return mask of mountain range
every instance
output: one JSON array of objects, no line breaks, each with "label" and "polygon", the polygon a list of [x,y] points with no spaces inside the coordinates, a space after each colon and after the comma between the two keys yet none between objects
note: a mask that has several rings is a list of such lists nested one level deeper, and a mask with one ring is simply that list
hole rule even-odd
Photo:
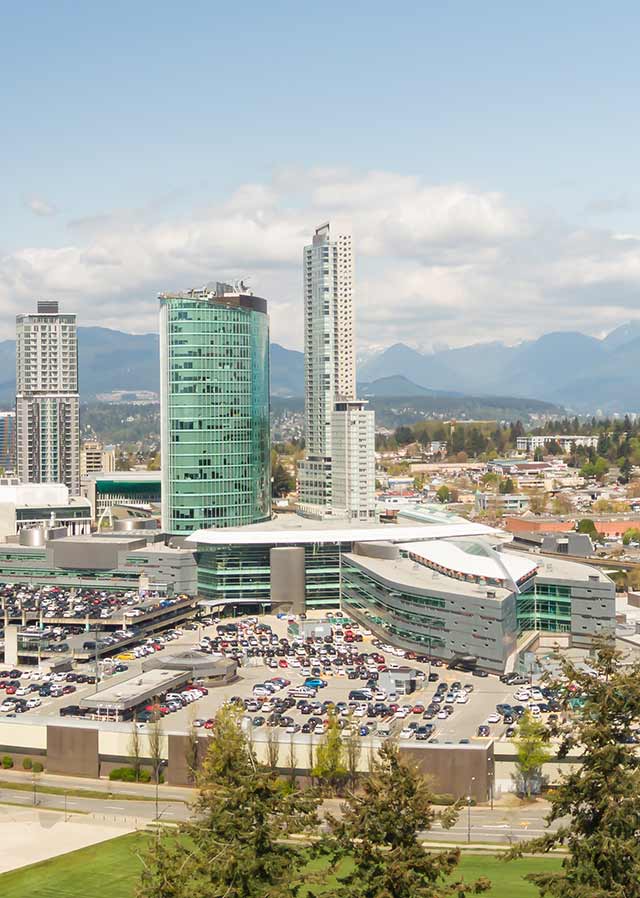
[{"label": "mountain range", "polygon": [[608,413],[640,410],[640,392],[637,373],[640,369],[640,322],[632,322],[615,329],[602,340],[576,332],[556,332],[513,346],[497,342],[479,344],[425,354],[400,342],[366,359],[358,368],[361,381],[373,382],[400,375],[417,385],[436,391],[444,390],[473,395],[507,395],[517,397],[531,397],[562,405],[575,411]]},{"label": "mountain range", "polygon": [[[488,396],[534,398],[582,412],[611,412],[640,411],[640,392],[637,373],[640,369],[640,321],[619,326],[602,340],[576,332],[554,332],[514,346],[493,342],[424,354],[400,342],[376,353],[360,363],[358,391],[363,398],[379,398]],[[80,389],[84,400],[115,390],[159,390],[159,339],[157,334],[136,335],[100,327],[78,327]],[[271,343],[271,396],[282,398],[303,396],[304,353]],[[0,341],[0,389],[0,403],[10,405],[15,394],[15,340]]]}]

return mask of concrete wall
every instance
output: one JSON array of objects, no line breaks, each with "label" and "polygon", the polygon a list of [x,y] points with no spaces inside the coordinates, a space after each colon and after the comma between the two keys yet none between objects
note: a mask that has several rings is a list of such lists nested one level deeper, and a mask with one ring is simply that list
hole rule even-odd
[{"label": "concrete wall", "polygon": [[73,775],[82,777],[97,778],[100,772],[97,729],[88,729],[77,727],[47,726],[47,753],[46,768],[48,773]]},{"label": "concrete wall", "polygon": [[415,763],[420,771],[429,778],[433,789],[437,793],[448,793],[459,799],[469,795],[478,801],[487,801],[490,790],[490,778],[488,774],[494,770],[493,743],[485,747],[475,746],[470,747],[462,746],[428,745],[418,748],[401,747],[401,755]]},{"label": "concrete wall", "polygon": [[282,547],[270,549],[270,593],[272,614],[282,611],[290,611],[294,613],[302,613],[305,609],[305,549],[300,547]]}]

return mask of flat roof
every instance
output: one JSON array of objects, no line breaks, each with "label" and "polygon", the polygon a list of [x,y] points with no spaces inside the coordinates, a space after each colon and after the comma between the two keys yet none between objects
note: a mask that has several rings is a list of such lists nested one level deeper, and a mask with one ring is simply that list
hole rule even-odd
[{"label": "flat roof", "polygon": [[403,545],[402,549],[425,559],[425,561],[465,575],[502,580],[509,578],[516,582],[536,571],[539,562],[526,556],[497,552],[480,541],[462,540],[455,542],[444,539],[442,540],[407,544]]},{"label": "flat roof", "polygon": [[189,679],[192,673],[188,670],[178,671],[174,669],[157,668],[148,670],[141,674],[116,684],[109,686],[81,699],[79,703],[82,708],[108,708],[121,711],[135,706],[146,699],[165,692]]},{"label": "flat roof", "polygon": [[186,538],[186,542],[210,545],[238,544],[243,545],[259,544],[278,545],[379,541],[404,542],[470,536],[500,536],[501,532],[484,524],[467,521],[461,523],[439,524],[425,522],[408,527],[395,523],[384,524],[377,521],[366,523],[359,522],[355,525],[347,521],[324,520],[320,521],[308,519],[295,514],[284,514],[262,523],[230,528],[208,528],[195,531]]},{"label": "flat roof", "polygon": [[613,583],[609,576],[597,567],[546,555],[538,557],[538,577],[552,577],[564,580],[580,580],[588,582],[591,578],[596,577],[600,583]]}]

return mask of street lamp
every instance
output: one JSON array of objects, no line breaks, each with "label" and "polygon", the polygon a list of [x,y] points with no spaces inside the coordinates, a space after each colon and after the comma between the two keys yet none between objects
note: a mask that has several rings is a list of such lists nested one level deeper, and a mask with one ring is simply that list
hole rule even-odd
[{"label": "street lamp", "polygon": [[467,798],[467,843],[469,844],[471,841],[471,805],[472,797],[471,793],[472,789],[472,785],[475,781],[475,777],[471,777]]},{"label": "street lamp", "polygon": [[494,808],[494,771],[488,771],[487,775],[489,779],[490,801],[490,806],[492,812]]}]

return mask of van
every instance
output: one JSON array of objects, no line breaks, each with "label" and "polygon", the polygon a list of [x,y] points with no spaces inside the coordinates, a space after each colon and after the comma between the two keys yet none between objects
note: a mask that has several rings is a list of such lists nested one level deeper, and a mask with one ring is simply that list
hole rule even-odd
[{"label": "van", "polygon": [[289,690],[288,695],[293,698],[315,698],[317,694],[317,690],[313,688],[306,686],[299,686]]},{"label": "van", "polygon": [[83,644],[83,650],[86,651],[95,651],[96,647],[96,642],[94,641],[84,641]]}]

